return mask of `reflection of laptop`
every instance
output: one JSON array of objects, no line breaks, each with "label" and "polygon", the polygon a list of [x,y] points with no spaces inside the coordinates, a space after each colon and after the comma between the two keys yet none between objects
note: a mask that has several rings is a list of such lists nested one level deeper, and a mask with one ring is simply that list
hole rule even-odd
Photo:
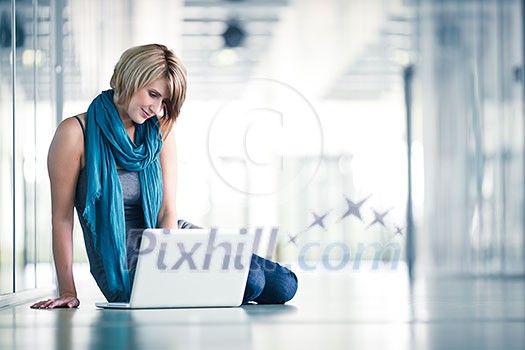
[{"label": "reflection of laptop", "polygon": [[166,308],[189,307],[228,307],[241,305],[251,261],[253,247],[254,233],[228,229],[146,229],[143,233],[138,256],[138,260],[129,303],[95,303],[98,308]]}]

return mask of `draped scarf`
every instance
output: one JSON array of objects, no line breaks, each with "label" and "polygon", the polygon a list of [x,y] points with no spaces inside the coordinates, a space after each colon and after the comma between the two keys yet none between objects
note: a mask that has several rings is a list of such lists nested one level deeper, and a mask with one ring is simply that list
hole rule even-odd
[{"label": "draped scarf", "polygon": [[135,141],[130,140],[113,100],[114,90],[106,90],[96,97],[89,106],[87,113],[85,164],[87,179],[87,195],[83,216],[93,238],[94,249],[102,260],[105,276],[94,276],[100,286],[101,279],[105,279],[108,287],[106,298],[110,301],[129,301],[131,292],[130,280],[126,255],[126,228],[122,190],[116,167],[117,164],[128,171],[139,172],[140,186],[144,216],[145,228],[155,228],[162,200],[163,188],[159,154],[162,146],[157,116],[148,119],[142,124],[136,124]]}]

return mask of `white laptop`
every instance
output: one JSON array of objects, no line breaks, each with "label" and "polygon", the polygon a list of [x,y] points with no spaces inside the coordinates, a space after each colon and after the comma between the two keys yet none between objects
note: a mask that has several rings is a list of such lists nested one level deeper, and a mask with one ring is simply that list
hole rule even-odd
[{"label": "white laptop", "polygon": [[248,230],[220,229],[148,229],[143,232],[131,294],[130,303],[108,302],[99,302],[95,305],[100,308],[126,309],[137,308],[176,308],[199,307],[232,307],[241,305],[248,275],[253,249],[254,233]]}]

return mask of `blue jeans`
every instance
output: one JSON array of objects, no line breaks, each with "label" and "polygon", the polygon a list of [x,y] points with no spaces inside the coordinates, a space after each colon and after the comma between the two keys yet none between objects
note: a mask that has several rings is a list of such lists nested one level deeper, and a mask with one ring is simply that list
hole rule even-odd
[{"label": "blue jeans", "polygon": [[[254,301],[260,304],[281,304],[285,303],[293,298],[298,288],[298,281],[295,273],[275,262],[263,258],[257,255],[253,254],[251,260],[251,264],[243,299],[243,304]],[[179,220],[178,223],[179,228],[186,229],[194,229],[201,228],[184,220]]]}]

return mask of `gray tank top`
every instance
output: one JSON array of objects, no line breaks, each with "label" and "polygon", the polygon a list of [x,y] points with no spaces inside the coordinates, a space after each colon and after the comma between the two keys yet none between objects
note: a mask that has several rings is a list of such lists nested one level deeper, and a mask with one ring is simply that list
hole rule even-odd
[{"label": "gray tank top", "polygon": [[[120,181],[122,190],[125,219],[126,233],[127,255],[128,268],[130,272],[130,281],[133,282],[137,259],[137,254],[140,244],[140,236],[135,235],[139,232],[132,229],[143,229],[145,226],[140,185],[139,173],[121,169],[117,169],[118,177]],[[101,258],[95,252],[93,241],[85,220],[82,215],[84,211],[87,192],[87,177],[85,168],[81,168],[77,182],[76,191],[74,204],[76,209],[79,221],[83,231],[86,248],[90,254],[88,254],[90,262],[90,269],[94,275],[95,269],[99,272],[103,272],[103,267]],[[85,138],[85,131],[84,126],[79,118],[75,117],[80,123]]]},{"label": "gray tank top", "polygon": [[[144,217],[142,206],[142,199],[140,187],[140,181],[138,172],[129,171],[122,169],[117,170],[122,189],[124,209],[125,216],[126,232],[132,229],[145,228]],[[87,192],[87,181],[85,168],[82,168],[79,174],[76,190],[75,201],[75,207],[78,213],[82,214],[85,208],[85,203]]]}]

